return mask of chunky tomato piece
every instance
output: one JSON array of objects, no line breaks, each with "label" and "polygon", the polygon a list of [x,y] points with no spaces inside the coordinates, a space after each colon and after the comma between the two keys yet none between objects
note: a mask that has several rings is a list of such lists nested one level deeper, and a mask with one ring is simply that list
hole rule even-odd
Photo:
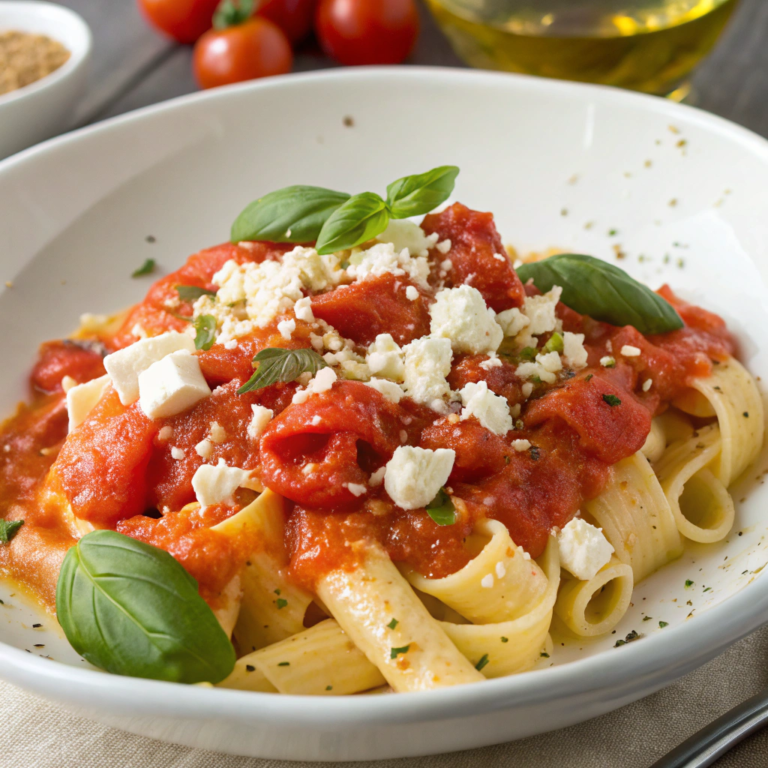
[{"label": "chunky tomato piece", "polygon": [[159,422],[148,419],[141,410],[138,402],[128,407],[122,405],[116,392],[111,390],[99,402],[88,417],[66,440],[54,465],[54,470],[64,492],[76,516],[100,526],[113,527],[120,520],[142,513],[145,509],[146,486],[146,470],[150,457],[153,439],[159,428]]},{"label": "chunky tomato piece", "polygon": [[410,283],[391,274],[386,274],[378,277],[368,278],[348,286],[312,298],[312,308],[314,315],[332,325],[343,337],[348,338],[359,344],[371,344],[378,334],[390,333],[398,344],[403,345],[430,332],[430,317],[426,301],[421,294],[414,300],[407,298],[406,291]]},{"label": "chunky tomato piece", "polygon": [[45,394],[62,391],[62,379],[68,375],[80,384],[105,374],[101,344],[95,342],[63,340],[47,342],[41,345],[37,361],[30,376],[30,381],[32,388]]},{"label": "chunky tomato piece", "polygon": [[361,383],[345,381],[334,384],[332,390],[311,396],[305,403],[291,405],[270,423],[261,439],[262,479],[265,485],[299,504],[326,509],[339,506],[347,507],[361,501],[367,491],[370,474],[388,461],[400,443],[401,410],[377,391]]},{"label": "chunky tomato piece", "polygon": [[452,265],[445,282],[447,288],[466,283],[476,288],[483,296],[487,304],[497,312],[522,305],[525,297],[524,288],[507,255],[495,226],[492,214],[476,212],[459,203],[455,203],[444,211],[426,216],[421,225],[427,234],[437,233],[441,241],[450,239],[451,249],[446,255],[437,252],[436,256],[441,261],[448,259]]},{"label": "chunky tomato piece", "polygon": [[509,403],[510,407],[523,402],[522,388],[523,382],[515,373],[515,366],[502,358],[499,358],[500,365],[495,365],[489,368],[485,368],[481,365],[490,359],[484,355],[467,355],[455,358],[449,375],[447,379],[452,389],[457,391],[463,388],[468,383],[486,382],[489,389],[496,394],[506,398]]}]

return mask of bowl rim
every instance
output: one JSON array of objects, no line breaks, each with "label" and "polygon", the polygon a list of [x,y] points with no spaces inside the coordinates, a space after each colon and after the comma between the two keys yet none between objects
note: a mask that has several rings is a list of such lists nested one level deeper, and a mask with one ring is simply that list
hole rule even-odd
[{"label": "bowl rim", "polygon": [[[0,95],[0,109],[12,103],[20,101],[55,87],[82,67],[91,55],[93,42],[92,33],[86,21],[76,12],[64,6],[35,0],[10,0],[0,3],[0,29],[3,25],[4,10],[13,11],[21,15],[27,15],[31,19],[46,15],[57,19],[70,26],[81,38],[80,44],[73,48],[66,46],[70,53],[69,59],[57,69],[36,81],[8,93]],[[56,35],[49,35],[52,39],[61,42]]]},{"label": "bowl rim", "polygon": [[[37,657],[0,641],[0,677],[60,700],[70,699],[75,688],[80,699],[86,690],[90,704],[125,714],[141,712],[142,716],[257,720],[269,724],[327,727],[339,724],[393,724],[458,717],[469,711],[476,715],[513,707],[544,703],[554,698],[612,689],[611,696],[622,704],[630,700],[633,689],[657,689],[708,660],[768,620],[768,579],[761,572],[751,583],[692,620],[646,637],[642,641],[568,663],[468,685],[390,696],[320,697],[269,694],[218,688],[211,689],[107,674],[94,669],[83,669]],[[536,91],[556,97],[592,101],[603,105],[633,106],[707,130],[740,145],[768,166],[768,141],[745,128],[693,107],[609,87],[490,72],[416,66],[412,67],[374,67],[295,74],[195,93],[130,112],[55,138],[0,161],[0,177],[23,166],[44,162],[49,155],[66,152],[68,147],[88,141],[91,135],[129,130],[132,125],[175,110],[212,103],[248,92],[311,87],[365,80],[375,83],[433,82],[499,85],[506,82],[512,90]]]}]

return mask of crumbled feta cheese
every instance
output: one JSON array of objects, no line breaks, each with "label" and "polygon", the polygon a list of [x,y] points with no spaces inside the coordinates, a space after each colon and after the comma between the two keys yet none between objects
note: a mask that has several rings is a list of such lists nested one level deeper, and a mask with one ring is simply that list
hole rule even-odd
[{"label": "crumbled feta cheese", "polygon": [[482,588],[492,588],[494,584],[494,578],[493,574],[489,573],[482,578],[480,583]]},{"label": "crumbled feta cheese", "polygon": [[558,321],[556,314],[556,307],[562,292],[562,288],[556,286],[543,295],[526,297],[524,301],[523,312],[529,320],[529,324],[526,329],[526,337],[538,336],[556,330]]},{"label": "crumbled feta cheese", "polygon": [[171,417],[191,407],[205,397],[210,395],[211,391],[202,374],[198,359],[185,350],[170,353],[140,373],[138,378],[140,407],[150,419]]},{"label": "crumbled feta cheese", "polygon": [[404,376],[404,366],[402,350],[389,334],[379,334],[369,347],[366,362],[372,374],[396,381],[402,381]]},{"label": "crumbled feta cheese", "polygon": [[210,436],[211,441],[218,444],[223,443],[227,438],[226,430],[216,421],[212,421],[209,426]]},{"label": "crumbled feta cheese", "polygon": [[504,311],[497,314],[495,320],[501,326],[505,336],[510,337],[515,337],[524,329],[530,325],[530,319],[517,308],[512,308]]},{"label": "crumbled feta cheese", "polygon": [[486,304],[482,295],[477,289],[467,285],[462,285],[455,288],[442,290],[438,292],[430,309],[432,336],[449,339],[454,352],[459,353],[481,354],[497,351],[505,333],[495,320],[495,313]]},{"label": "crumbled feta cheese", "polygon": [[391,243],[397,252],[407,249],[412,256],[428,256],[428,250],[435,246],[438,238],[436,234],[427,236],[418,225],[406,219],[390,219],[386,229],[381,234],[377,236],[377,240],[382,243]]},{"label": "crumbled feta cheese", "polygon": [[347,488],[355,497],[359,497],[365,494],[369,490],[365,485],[353,483],[343,483],[343,487]]},{"label": "crumbled feta cheese", "polygon": [[506,257],[499,253],[493,253],[493,258],[499,261],[504,262],[509,261]]},{"label": "crumbled feta cheese", "polygon": [[[436,247],[439,252],[444,255],[448,253],[451,250],[452,244],[450,239],[446,239],[437,243]],[[452,265],[450,265],[445,269],[450,269]]]},{"label": "crumbled feta cheese", "polygon": [[384,479],[386,471],[386,466],[384,466],[372,473],[369,479],[369,485],[372,487],[377,487],[381,485]]},{"label": "crumbled feta cheese", "polygon": [[210,440],[204,439],[195,445],[195,451],[201,458],[206,459],[210,458],[213,453],[213,445]]},{"label": "crumbled feta cheese", "polygon": [[583,343],[585,338],[585,334],[576,334],[569,332],[563,332],[563,357],[567,366],[574,370],[579,370],[587,366],[588,358],[588,354]]},{"label": "crumbled feta cheese", "polygon": [[594,578],[598,571],[610,561],[614,549],[603,534],[602,530],[588,523],[580,518],[574,518],[561,530],[557,537],[561,565],[578,579],[587,580]]},{"label": "crumbled feta cheese", "polygon": [[235,491],[242,486],[248,487],[251,471],[227,466],[223,459],[220,459],[217,465],[202,465],[196,471],[192,479],[192,486],[198,501],[203,508],[212,505],[232,502]]},{"label": "crumbled feta cheese", "polygon": [[601,366],[610,368],[615,367],[616,361],[612,356],[605,356],[600,359]]},{"label": "crumbled feta cheese", "polygon": [[292,399],[292,403],[297,404],[304,403],[313,394],[320,394],[330,390],[337,379],[335,371],[331,368],[324,368],[317,372],[304,390],[300,390],[295,393]]},{"label": "crumbled feta cheese", "polygon": [[224,344],[225,349],[230,350],[237,348],[239,342],[235,339],[231,339]]},{"label": "crumbled feta cheese", "polygon": [[461,413],[461,419],[465,420],[471,417],[477,418],[481,425],[495,434],[503,435],[513,428],[513,422],[509,412],[508,404],[506,399],[492,392],[485,381],[477,383],[470,382],[463,387],[460,392],[461,399],[464,406]]},{"label": "crumbled feta cheese", "polygon": [[361,280],[371,276],[380,276],[386,274],[392,274],[396,276],[406,276],[414,283],[423,289],[428,289],[429,265],[428,259],[424,256],[412,257],[407,248],[397,251],[391,243],[378,243],[369,249],[355,253],[350,258],[350,265],[346,271],[348,276],[357,280]]},{"label": "crumbled feta cheese", "polygon": [[491,353],[488,359],[480,362],[480,367],[486,370],[490,370],[497,367],[502,367],[502,361],[495,353]]},{"label": "crumbled feta cheese", "polygon": [[496,574],[499,579],[503,579],[506,574],[506,570],[503,562],[499,561],[495,567]]},{"label": "crumbled feta cheese", "polygon": [[366,384],[379,392],[392,402],[398,403],[403,396],[403,391],[399,385],[386,379],[373,378],[366,382]]},{"label": "crumbled feta cheese", "polygon": [[131,334],[139,339],[145,339],[149,337],[146,331],[140,324],[136,323],[131,330]]},{"label": "crumbled feta cheese", "polygon": [[411,301],[414,301],[418,299],[420,295],[418,290],[416,287],[409,285],[406,289],[406,298]]},{"label": "crumbled feta cheese", "polygon": [[536,356],[535,361],[531,362],[521,363],[517,366],[516,373],[521,379],[529,379],[537,377],[542,381],[546,383],[553,383],[557,380],[556,373],[562,370],[562,362],[560,356],[556,351],[546,353],[541,353]]},{"label": "crumbled feta cheese", "polygon": [[641,352],[640,348],[630,345],[622,345],[621,352],[622,356],[627,357],[636,357],[640,356]]},{"label": "crumbled feta cheese", "polygon": [[422,508],[431,502],[447,481],[452,470],[456,455],[453,449],[441,449],[433,450],[407,446],[400,446],[395,451],[392,458],[386,466],[384,485],[389,496],[396,505],[407,510]]},{"label": "crumbled feta cheese", "polygon": [[162,442],[166,442],[172,438],[173,434],[173,429],[169,426],[166,425],[160,429],[158,435],[158,439]]},{"label": "crumbled feta cheese", "polygon": [[529,382],[525,382],[522,386],[521,390],[523,395],[526,399],[529,398],[533,391],[533,384]]},{"label": "crumbled feta cheese", "polygon": [[525,439],[515,439],[511,444],[514,450],[518,452],[525,452],[531,448],[531,444],[529,440]]},{"label": "crumbled feta cheese", "polygon": [[296,328],[296,322],[293,318],[281,321],[277,324],[277,328],[281,335],[285,340],[291,340],[292,334]]},{"label": "crumbled feta cheese", "polygon": [[186,453],[183,449],[173,446],[171,449],[171,455],[174,460],[180,460],[185,459]]},{"label": "crumbled feta cheese", "polygon": [[316,414],[312,417],[311,422],[310,421],[311,426],[318,426],[321,424],[322,420],[320,416]]},{"label": "crumbled feta cheese", "polygon": [[253,415],[247,429],[248,437],[253,440],[258,440],[266,428],[269,422],[274,416],[274,411],[260,405],[251,405]]},{"label": "crumbled feta cheese", "polygon": [[645,380],[642,386],[642,390],[645,392],[648,392],[652,386],[652,379],[649,379]]},{"label": "crumbled feta cheese", "polygon": [[294,312],[297,319],[307,322],[312,322],[315,320],[311,304],[311,299],[308,297],[304,297],[296,302],[294,306]]},{"label": "crumbled feta cheese", "polygon": [[66,392],[66,404],[68,415],[70,432],[80,425],[103,396],[110,383],[110,377],[106,375],[88,382],[70,387]]},{"label": "crumbled feta cheese", "polygon": [[440,268],[441,270],[446,272],[451,270],[453,266],[452,260],[448,259],[444,259],[440,264]]},{"label": "crumbled feta cheese", "polygon": [[440,400],[451,393],[446,378],[451,369],[452,352],[450,339],[445,338],[423,338],[415,340],[405,347],[404,387],[407,395],[417,402],[430,406],[434,400]]},{"label": "crumbled feta cheese", "polygon": [[152,365],[174,352],[185,350],[190,353],[195,351],[194,340],[184,333],[170,332],[142,340],[104,357],[104,366],[123,405],[129,405],[139,399],[139,376]]}]

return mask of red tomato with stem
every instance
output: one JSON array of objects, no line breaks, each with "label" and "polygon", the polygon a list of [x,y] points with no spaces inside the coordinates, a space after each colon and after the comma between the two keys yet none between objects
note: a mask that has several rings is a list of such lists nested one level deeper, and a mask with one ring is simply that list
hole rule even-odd
[{"label": "red tomato with stem", "polygon": [[311,30],[318,0],[262,0],[258,7],[257,14],[270,20],[282,29],[293,45],[306,38]]},{"label": "red tomato with stem", "polygon": [[223,0],[214,18],[214,29],[208,31],[197,42],[194,49],[193,66],[196,79],[202,88],[210,88],[290,72],[293,59],[290,43],[281,29],[266,18],[251,16],[254,3],[244,0],[237,6],[228,0]]},{"label": "red tomato with stem", "polygon": [[342,64],[353,65],[396,64],[402,62],[413,49],[419,30],[419,18],[414,0],[320,0],[316,17],[316,31],[324,51]]},{"label": "red tomato with stem", "polygon": [[180,43],[193,43],[212,26],[212,19],[218,4],[219,0],[138,0],[138,4],[143,14],[150,23],[159,30]]}]

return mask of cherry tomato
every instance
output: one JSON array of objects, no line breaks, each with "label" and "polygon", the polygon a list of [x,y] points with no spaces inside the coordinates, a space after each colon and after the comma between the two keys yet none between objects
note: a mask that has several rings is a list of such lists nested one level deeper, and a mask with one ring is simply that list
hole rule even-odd
[{"label": "cherry tomato", "polygon": [[293,58],[290,43],[280,28],[266,18],[254,17],[244,22],[222,29],[211,29],[199,39],[194,49],[193,64],[196,79],[203,89],[290,72]]},{"label": "cherry tomato", "polygon": [[281,28],[293,44],[297,43],[307,36],[310,32],[318,0],[262,0],[257,12],[259,16],[267,18]]},{"label": "cherry tomato", "polygon": [[219,0],[138,0],[139,6],[145,16],[150,23],[162,32],[181,43],[193,43],[206,31],[212,27],[212,18],[218,4]]},{"label": "cherry tomato", "polygon": [[412,50],[419,31],[419,20],[414,0],[320,0],[316,18],[316,31],[324,51],[342,64],[353,65],[394,64],[402,62]]}]

